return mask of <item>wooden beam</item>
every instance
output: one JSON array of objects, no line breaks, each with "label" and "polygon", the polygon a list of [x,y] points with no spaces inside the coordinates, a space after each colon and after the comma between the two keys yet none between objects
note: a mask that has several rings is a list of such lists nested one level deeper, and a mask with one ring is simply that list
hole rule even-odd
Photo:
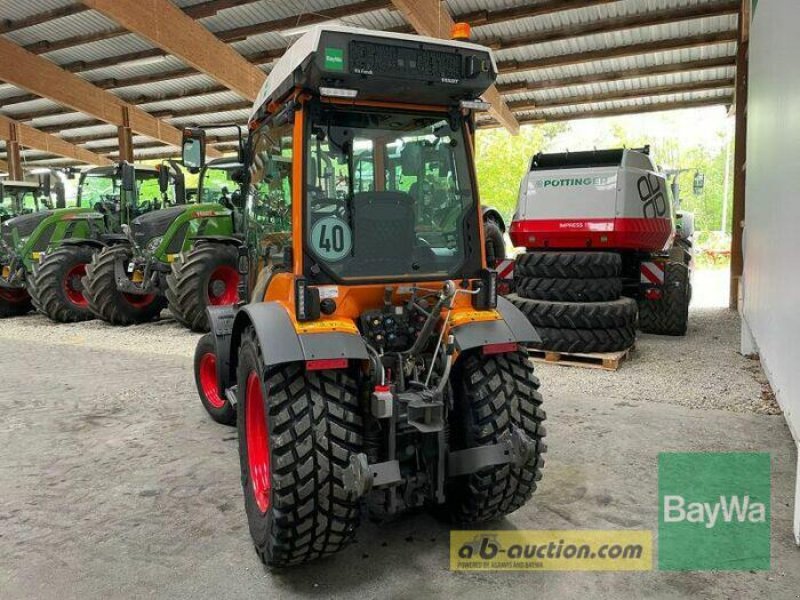
[{"label": "wooden beam", "polygon": [[3,172],[8,173],[9,171],[9,167],[8,163],[2,160],[0,160],[0,172]]},{"label": "wooden beam", "polygon": [[591,35],[621,33],[634,29],[678,23],[705,18],[738,14],[738,0],[723,0],[697,6],[681,7],[592,21],[524,35],[509,39],[485,39],[480,42],[497,50],[503,50],[544,43],[558,42]]},{"label": "wooden beam", "polygon": [[510,8],[493,10],[482,10],[457,14],[453,16],[455,21],[466,22],[473,26],[480,26],[494,24],[514,20],[537,17],[555,13],[592,7],[617,2],[618,0],[547,0],[534,5],[527,3]]},{"label": "wooden beam", "polygon": [[84,4],[114,20],[130,31],[148,40],[155,45],[218,81],[247,100],[255,101],[266,78],[265,74],[246,60],[241,55],[167,0],[82,0]]},{"label": "wooden beam", "polygon": [[[658,112],[665,112],[675,110],[713,106],[728,105],[733,101],[733,96],[727,96],[723,98],[710,98],[677,102],[668,102],[658,103],[642,106],[632,104],[628,106],[604,110],[589,110],[579,113],[570,113],[564,112],[553,115],[518,115],[518,121],[522,124],[540,124],[552,122],[559,122],[576,120]],[[490,119],[484,119],[477,124],[481,128],[496,128],[500,126]]]},{"label": "wooden beam", "polygon": [[[428,36],[443,39],[449,39],[454,22],[445,5],[438,0],[392,0],[394,4],[418,33]],[[513,134],[517,134],[520,126],[493,84],[481,97],[490,104],[489,113]]]},{"label": "wooden beam", "polygon": [[6,157],[8,161],[9,171],[9,177],[13,180],[20,180],[24,179],[24,175],[22,166],[20,148],[20,136],[18,127],[15,122],[11,121],[7,124],[8,135],[6,138]]},{"label": "wooden beam", "polygon": [[737,30],[727,30],[719,32],[698,34],[677,38],[628,45],[585,52],[581,52],[544,57],[525,61],[509,60],[498,62],[499,73],[506,73],[555,67],[572,66],[592,62],[676,50],[708,46],[726,43],[737,42]]},{"label": "wooden beam", "polygon": [[575,106],[636,98],[643,98],[701,91],[710,91],[735,87],[735,80],[730,78],[716,80],[691,82],[643,88],[615,90],[607,93],[599,94],[586,94],[570,96],[551,100],[535,101],[531,99],[527,100],[521,100],[508,103],[509,108],[515,111],[531,110],[535,108],[542,108],[569,106]]},{"label": "wooden beam", "polygon": [[60,138],[42,132],[29,126],[0,115],[0,138],[10,143],[13,135],[12,130],[16,132],[16,142],[21,146],[52,153],[68,158],[91,164],[102,165],[111,164],[111,162],[100,155],[70,143]]},{"label": "wooden beam", "polygon": [[745,168],[747,153],[747,106],[749,75],[749,14],[750,0],[742,0],[742,13],[739,20],[735,101],[735,132],[732,221],[729,305],[731,309],[737,309],[739,304],[739,289],[744,266],[743,243],[743,230],[746,217],[746,172]]},{"label": "wooden beam", "polygon": [[629,69],[585,75],[545,80],[530,80],[497,84],[498,90],[503,94],[514,94],[527,91],[535,91],[601,83],[609,83],[624,80],[628,80],[668,74],[675,74],[736,66],[736,56],[727,56],[717,58],[649,66],[649,67]]},{"label": "wooden beam", "polygon": [[0,38],[0,55],[3,59],[0,63],[0,79],[105,122],[115,125],[123,125],[122,109],[127,107],[131,129],[135,132],[172,145],[180,146],[182,135],[180,130],[153,117],[139,108],[126,103],[112,94],[99,89],[84,79],[63,70],[48,60],[34,55],[4,38]]}]

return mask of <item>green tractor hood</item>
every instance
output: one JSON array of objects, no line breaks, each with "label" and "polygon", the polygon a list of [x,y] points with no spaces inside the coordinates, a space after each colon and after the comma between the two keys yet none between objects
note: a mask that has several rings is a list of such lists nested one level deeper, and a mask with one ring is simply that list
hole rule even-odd
[{"label": "green tractor hood", "polygon": [[148,213],[135,218],[131,225],[131,231],[135,244],[148,254],[165,263],[171,262],[178,253],[191,247],[193,238],[205,236],[230,236],[233,232],[233,218],[231,210],[217,203],[202,203],[204,204],[181,205]]},{"label": "green tractor hood", "polygon": [[74,207],[62,209],[46,210],[30,214],[18,216],[3,222],[0,226],[4,264],[8,262],[21,262],[29,272],[34,260],[38,259],[38,254],[45,251],[53,243],[68,238],[87,238],[104,231],[103,215],[88,207]]}]

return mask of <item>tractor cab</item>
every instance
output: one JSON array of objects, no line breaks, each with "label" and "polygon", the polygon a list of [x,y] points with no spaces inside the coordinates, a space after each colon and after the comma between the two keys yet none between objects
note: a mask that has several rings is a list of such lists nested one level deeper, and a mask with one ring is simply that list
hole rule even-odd
[{"label": "tractor cab", "polygon": [[[92,168],[81,173],[78,185],[77,206],[90,207],[104,215],[111,229],[118,230],[122,223],[127,223],[134,218],[149,212],[181,204],[185,201],[185,193],[183,189],[183,177],[179,170],[171,172],[166,164],[153,167],[121,163],[116,165]],[[122,185],[124,176],[130,176],[131,186]],[[160,175],[162,169],[166,170],[169,174],[164,182],[164,177]]]},{"label": "tractor cab", "polygon": [[[252,109],[245,162],[249,179],[245,243],[239,248],[242,304],[208,309],[211,332],[199,341],[194,370],[202,402],[214,420],[238,425],[245,506],[256,549],[267,565],[295,564],[337,551],[353,539],[362,502],[381,517],[428,504],[459,523],[492,520],[519,508],[530,496],[540,475],[544,415],[524,343],[539,341],[535,330],[512,304],[497,296],[495,274],[486,268],[481,213],[474,167],[474,111],[487,108],[479,97],[491,87],[498,71],[489,49],[470,43],[333,26],[317,26],[300,38],[273,67]],[[199,131],[184,132],[184,162],[202,167],[205,141]]]},{"label": "tractor cab", "polygon": [[52,209],[49,198],[40,195],[40,185],[33,182],[24,181],[2,180],[0,184],[0,221],[5,221],[17,216],[31,214],[41,210]]},{"label": "tractor cab", "polygon": [[243,199],[241,177],[245,166],[236,158],[221,158],[208,162],[200,173],[198,192],[199,202],[206,203],[216,202],[233,210],[238,210],[243,206]]}]

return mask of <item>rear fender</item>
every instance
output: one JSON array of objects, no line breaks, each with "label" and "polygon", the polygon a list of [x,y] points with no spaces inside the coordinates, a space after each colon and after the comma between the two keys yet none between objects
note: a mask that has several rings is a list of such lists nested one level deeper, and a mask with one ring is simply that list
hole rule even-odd
[{"label": "rear fender", "polygon": [[229,387],[235,379],[235,373],[238,362],[238,351],[243,333],[248,326],[252,326],[255,331],[265,366],[269,367],[294,362],[313,360],[344,358],[358,360],[368,360],[368,355],[365,343],[359,335],[343,333],[326,333],[298,334],[290,317],[285,308],[277,302],[260,302],[246,305],[238,310],[234,320],[228,346],[229,350],[228,372],[225,378]]},{"label": "rear fender", "polygon": [[454,341],[459,352],[492,344],[511,343],[527,344],[534,343],[541,343],[541,338],[524,314],[508,300],[502,297],[498,297],[497,311],[503,318],[495,321],[478,321],[465,324],[458,327],[453,330]]},{"label": "rear fender", "polygon": [[55,245],[60,246],[86,246],[98,249],[103,249],[108,245],[99,240],[90,238],[67,238],[60,241]]},{"label": "rear fender", "polygon": [[239,246],[243,243],[241,239],[233,236],[215,235],[199,235],[195,236],[191,236],[189,239],[196,244],[197,243],[207,242],[214,243],[221,243],[231,245]]}]

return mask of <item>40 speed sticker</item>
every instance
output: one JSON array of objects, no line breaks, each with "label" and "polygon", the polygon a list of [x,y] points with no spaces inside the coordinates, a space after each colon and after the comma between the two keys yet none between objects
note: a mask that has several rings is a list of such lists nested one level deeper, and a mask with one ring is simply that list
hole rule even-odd
[{"label": "40 speed sticker", "polygon": [[644,530],[517,530],[513,531],[451,531],[450,546],[450,566],[452,570],[532,570],[565,571],[643,571],[652,569],[652,532]]},{"label": "40 speed sticker", "polygon": [[311,245],[315,253],[321,258],[330,262],[335,262],[343,259],[348,255],[352,247],[352,233],[348,224],[338,217],[330,216],[320,220],[313,226],[311,234]]}]

